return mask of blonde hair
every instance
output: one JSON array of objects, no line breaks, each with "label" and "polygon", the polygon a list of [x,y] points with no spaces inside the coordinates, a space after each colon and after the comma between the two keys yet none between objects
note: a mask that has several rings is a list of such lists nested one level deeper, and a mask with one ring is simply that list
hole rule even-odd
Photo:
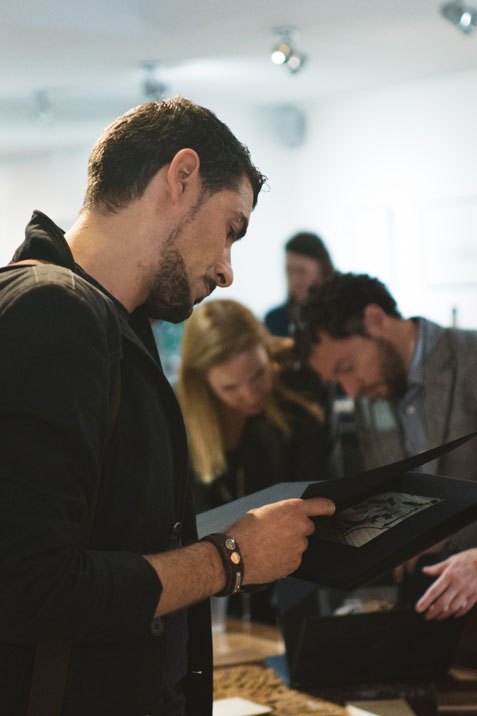
[{"label": "blonde hair", "polygon": [[265,347],[272,363],[273,373],[273,387],[266,404],[265,413],[268,419],[281,429],[285,436],[289,436],[292,430],[279,403],[280,399],[290,400],[306,408],[319,420],[323,420],[323,412],[320,406],[310,402],[280,382],[280,367],[272,346],[273,339],[264,326],[247,307],[233,300],[214,300],[195,308],[185,326],[177,388],[188,435],[192,467],[203,482],[210,483],[226,470],[226,458],[219,411],[219,400],[208,385],[207,374],[210,369],[231,360],[246,351],[261,345]]}]

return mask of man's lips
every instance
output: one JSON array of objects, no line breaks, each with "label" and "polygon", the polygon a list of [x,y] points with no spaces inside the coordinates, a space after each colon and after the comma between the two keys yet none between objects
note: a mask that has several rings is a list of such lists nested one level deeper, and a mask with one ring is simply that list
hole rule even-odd
[{"label": "man's lips", "polygon": [[217,285],[217,284],[214,280],[210,279],[206,279],[205,281],[208,291],[207,295],[209,295],[216,289]]},{"label": "man's lips", "polygon": [[206,293],[202,296],[195,299],[194,304],[198,304],[206,298],[214,291],[217,286],[216,282],[211,279],[205,279],[204,281],[206,288]]}]

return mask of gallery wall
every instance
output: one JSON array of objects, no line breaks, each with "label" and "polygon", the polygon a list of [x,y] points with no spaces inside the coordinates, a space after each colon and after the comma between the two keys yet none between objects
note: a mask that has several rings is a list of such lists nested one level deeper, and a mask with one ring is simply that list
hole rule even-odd
[{"label": "gallery wall", "polygon": [[425,315],[446,325],[454,321],[461,327],[477,327],[477,146],[473,138],[477,124],[477,72],[466,72],[332,101],[313,108],[309,114],[309,144],[296,152],[295,161],[307,190],[298,197],[296,208],[305,223],[319,226],[330,246],[340,270],[364,271],[378,276],[389,285],[405,315]]}]

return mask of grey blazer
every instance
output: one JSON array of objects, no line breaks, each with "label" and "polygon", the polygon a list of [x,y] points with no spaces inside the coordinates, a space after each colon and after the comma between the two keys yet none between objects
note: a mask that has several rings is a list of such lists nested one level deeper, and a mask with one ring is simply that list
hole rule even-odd
[{"label": "grey blazer", "polygon": [[[425,408],[429,449],[477,430],[477,331],[441,327],[433,324],[439,335],[434,347],[424,358],[423,370],[425,389]],[[389,401],[360,398],[355,401],[356,421],[364,467],[367,469],[390,463],[405,457],[399,420],[395,406]],[[477,437],[456,450],[427,465],[426,472],[477,481]],[[461,549],[477,545],[477,526],[459,532],[453,539],[456,548]]]}]

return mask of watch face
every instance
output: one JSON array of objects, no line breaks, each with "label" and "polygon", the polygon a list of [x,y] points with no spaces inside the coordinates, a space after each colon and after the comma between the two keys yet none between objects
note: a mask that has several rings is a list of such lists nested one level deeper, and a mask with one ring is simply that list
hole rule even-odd
[{"label": "watch face", "polygon": [[225,545],[228,549],[233,550],[237,549],[236,548],[236,544],[234,538],[230,537],[227,537],[225,541]]}]

